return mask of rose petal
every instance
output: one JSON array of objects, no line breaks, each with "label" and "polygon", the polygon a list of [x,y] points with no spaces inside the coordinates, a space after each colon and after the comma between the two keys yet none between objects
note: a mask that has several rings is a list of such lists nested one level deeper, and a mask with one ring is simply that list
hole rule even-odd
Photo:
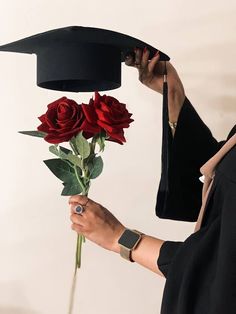
[{"label": "rose petal", "polygon": [[40,131],[48,133],[49,131],[48,125],[44,123],[42,124],[37,127],[38,132],[39,131]]},{"label": "rose petal", "polygon": [[97,122],[99,126],[100,126],[106,130],[107,131],[111,133],[115,131],[117,129],[115,127],[107,124],[102,121],[98,120],[98,122]]},{"label": "rose petal", "polygon": [[114,133],[110,134],[111,137],[118,140],[122,142],[126,142],[126,140],[124,136],[124,133],[122,132],[118,132],[120,133]]},{"label": "rose petal", "polygon": [[40,121],[44,123],[45,121],[45,119],[46,115],[44,114],[39,117],[38,118]]},{"label": "rose petal", "polygon": [[112,141],[117,143],[123,145],[123,142],[120,141],[116,139],[114,139],[110,137],[107,139],[105,140],[108,141]]},{"label": "rose petal", "polygon": [[94,108],[91,104],[87,105],[86,104],[82,104],[81,106],[84,114],[85,116],[85,117],[89,123],[96,123],[98,116],[97,118],[97,114]]}]

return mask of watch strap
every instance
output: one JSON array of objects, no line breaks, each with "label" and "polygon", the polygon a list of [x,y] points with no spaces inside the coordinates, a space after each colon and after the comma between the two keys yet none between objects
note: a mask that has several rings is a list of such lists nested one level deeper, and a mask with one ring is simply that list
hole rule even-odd
[{"label": "watch strap", "polygon": [[121,245],[120,248],[120,256],[127,260],[131,262],[134,262],[131,257],[131,250],[126,248],[127,247],[125,247]]}]

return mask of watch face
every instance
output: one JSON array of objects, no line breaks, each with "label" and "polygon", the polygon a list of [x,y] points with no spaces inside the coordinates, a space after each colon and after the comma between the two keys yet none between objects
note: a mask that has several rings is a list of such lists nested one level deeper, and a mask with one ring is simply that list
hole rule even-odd
[{"label": "watch face", "polygon": [[126,229],[119,239],[118,243],[124,246],[129,249],[132,249],[140,238],[140,235],[136,233],[131,231],[131,230]]}]

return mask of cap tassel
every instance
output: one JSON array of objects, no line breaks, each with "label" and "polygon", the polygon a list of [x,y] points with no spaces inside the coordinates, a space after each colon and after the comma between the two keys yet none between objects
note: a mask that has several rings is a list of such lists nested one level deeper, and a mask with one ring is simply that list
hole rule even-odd
[{"label": "cap tassel", "polygon": [[166,182],[164,182],[164,187],[165,185],[166,192],[169,191],[168,174],[169,154],[168,155],[169,147],[169,125],[168,120],[169,122],[168,107],[168,90],[167,75],[167,71],[166,60],[165,62],[163,82],[163,101],[162,122],[162,176]]}]

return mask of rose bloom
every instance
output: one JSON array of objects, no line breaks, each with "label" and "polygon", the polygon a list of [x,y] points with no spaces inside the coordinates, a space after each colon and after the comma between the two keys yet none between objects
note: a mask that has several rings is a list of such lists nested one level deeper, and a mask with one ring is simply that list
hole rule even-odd
[{"label": "rose bloom", "polygon": [[108,140],[116,142],[123,145],[123,142],[127,142],[124,136],[124,132],[123,128],[128,128],[131,122],[135,121],[129,117],[133,115],[127,111],[125,104],[119,102],[116,98],[109,96],[105,95],[101,96],[96,90],[95,92],[95,97],[94,101],[91,97],[89,104],[81,104],[82,108],[88,123],[92,126],[97,125],[104,129],[109,137]]},{"label": "rose bloom", "polygon": [[83,130],[83,134],[85,138],[88,138],[99,132],[100,132],[101,128],[97,125],[88,123],[86,119],[83,111],[81,105],[78,105],[74,100],[68,99],[67,97],[63,97],[49,104],[47,112],[38,118],[42,123],[42,124],[38,126],[37,130],[48,134],[43,138],[50,143],[56,144],[68,141],[74,136],[76,136],[79,132]]}]

